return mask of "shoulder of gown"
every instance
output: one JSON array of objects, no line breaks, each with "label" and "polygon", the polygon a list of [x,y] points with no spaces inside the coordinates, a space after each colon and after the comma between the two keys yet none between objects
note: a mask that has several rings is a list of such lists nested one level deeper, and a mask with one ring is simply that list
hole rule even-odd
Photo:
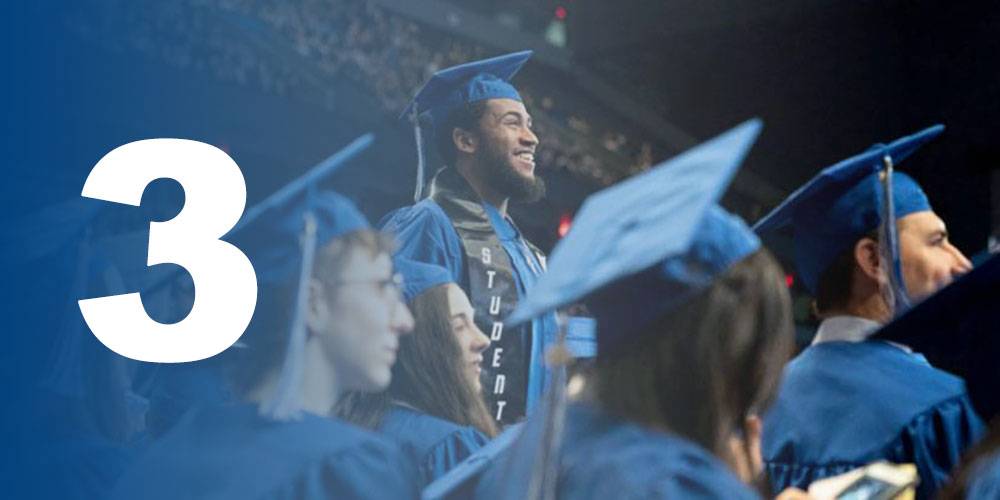
[{"label": "shoulder of gown", "polygon": [[341,421],[310,415],[288,422],[275,422],[259,417],[253,405],[228,405],[196,410],[188,414],[177,426],[150,447],[134,466],[123,475],[111,497],[116,499],[139,498],[283,499],[356,498],[416,498],[419,487],[414,466],[395,445],[374,434]]},{"label": "shoulder of gown", "polygon": [[443,475],[488,443],[490,439],[484,434],[471,426],[463,426],[416,410],[395,406],[384,417],[378,431],[398,443],[404,452],[408,453],[418,466],[425,485]]},{"label": "shoulder of gown", "polygon": [[464,258],[462,243],[451,221],[440,206],[431,199],[425,199],[413,205],[400,208],[388,213],[377,225],[384,231],[394,234],[399,245],[395,255],[409,259],[441,266],[448,270],[457,283],[461,283]]},{"label": "shoulder of gown", "polygon": [[[587,404],[573,403],[568,406],[559,457],[558,499],[621,499],[694,498],[757,499],[757,495],[739,480],[724,463],[704,449],[682,438],[659,432],[610,416]],[[476,498],[491,498],[491,494],[505,490],[504,482],[529,482],[531,477],[502,477],[503,461],[527,459],[506,454],[486,472],[476,489]]]},{"label": "shoulder of gown", "polygon": [[963,381],[931,366],[923,360],[892,345],[880,342],[831,342],[810,347],[788,365],[777,400],[765,418],[762,453],[773,487],[777,492],[789,486],[806,487],[815,480],[839,474],[881,459],[898,463],[913,462],[921,477],[921,498],[937,489],[957,463],[962,452],[983,434],[983,424],[972,408]]}]

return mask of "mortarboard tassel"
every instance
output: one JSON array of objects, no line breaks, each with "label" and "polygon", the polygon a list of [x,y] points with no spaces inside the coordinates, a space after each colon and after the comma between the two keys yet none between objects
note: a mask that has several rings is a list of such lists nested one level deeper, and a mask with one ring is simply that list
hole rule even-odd
[{"label": "mortarboard tassel", "polygon": [[897,233],[892,179],[894,167],[892,157],[887,154],[882,157],[884,166],[879,178],[881,195],[880,214],[881,224],[879,228],[879,237],[880,259],[885,266],[888,283],[883,292],[893,318],[909,309],[910,303],[902,276]]},{"label": "mortarboard tassel", "polygon": [[497,466],[502,468],[502,476],[527,479],[504,483],[502,489],[496,492],[495,498],[502,500],[526,499],[535,500],[552,500],[556,498],[560,460],[560,451],[563,434],[567,401],[567,367],[573,358],[565,343],[567,322],[563,313],[558,313],[557,317],[559,322],[557,341],[546,354],[546,361],[553,373],[550,384],[544,396],[523,425],[520,434],[507,452],[508,456]]},{"label": "mortarboard tassel", "polygon": [[422,133],[417,106],[413,106],[411,114],[411,118],[414,128],[414,135],[417,152],[417,165],[416,184],[414,198],[414,203],[419,202],[422,197],[422,191],[424,183],[425,160]]},{"label": "mortarboard tassel", "polygon": [[567,333],[568,321],[564,313],[560,312],[557,316],[558,324],[558,332],[557,343],[547,352],[547,361],[553,371],[552,386],[549,392],[549,410],[545,416],[545,432],[541,440],[538,459],[539,468],[532,478],[528,498],[543,500],[554,500],[557,496],[557,488],[561,447],[567,402],[567,368],[573,358],[569,351],[565,341]]},{"label": "mortarboard tassel", "polygon": [[306,334],[305,313],[309,283],[312,271],[317,239],[317,225],[315,215],[307,211],[304,215],[304,229],[302,239],[302,259],[294,309],[286,350],[286,354],[275,393],[261,406],[261,413],[275,420],[283,421],[298,418],[302,406],[301,391]]}]

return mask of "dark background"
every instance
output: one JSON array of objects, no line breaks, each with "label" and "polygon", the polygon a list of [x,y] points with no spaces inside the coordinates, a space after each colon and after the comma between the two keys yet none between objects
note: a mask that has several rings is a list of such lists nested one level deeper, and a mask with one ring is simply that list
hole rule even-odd
[{"label": "dark background", "polygon": [[[559,221],[569,219],[587,194],[646,168],[756,115],[765,121],[765,130],[723,203],[752,223],[820,168],[871,146],[942,121],[947,133],[900,166],[921,181],[960,249],[970,255],[983,254],[992,228],[997,228],[996,180],[1000,149],[995,140],[994,118],[1000,111],[998,68],[1000,12],[987,2],[905,1],[865,2],[573,1],[308,0],[296,3],[258,0],[151,2],[88,0],[7,5],[4,51],[6,62],[4,130],[6,181],[2,185],[6,219],[28,217],[42,207],[77,197],[87,173],[102,155],[121,144],[144,138],[177,137],[206,141],[229,152],[245,172],[250,205],[368,130],[377,134],[376,145],[327,184],[355,199],[372,220],[411,201],[415,159],[411,128],[396,116],[433,69],[529,47],[536,55],[515,80],[533,113],[541,140],[538,171],[549,183],[549,196],[539,203],[511,208],[516,220],[533,241],[548,251],[558,240]],[[165,218],[179,209],[182,196],[171,182],[157,182],[148,189],[150,203],[142,209],[120,208],[139,230],[146,219]],[[33,234],[6,234],[5,251],[31,246]],[[545,38],[553,23],[562,24],[566,35],[563,47]],[[787,237],[769,242],[786,263],[793,247]],[[808,323],[808,300],[795,285],[799,322]]]}]

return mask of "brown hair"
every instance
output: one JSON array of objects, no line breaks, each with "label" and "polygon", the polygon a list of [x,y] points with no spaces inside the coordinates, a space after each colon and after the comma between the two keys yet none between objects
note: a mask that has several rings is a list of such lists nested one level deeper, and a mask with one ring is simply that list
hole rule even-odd
[{"label": "brown hair", "polygon": [[792,351],[793,335],[789,297],[778,265],[765,249],[760,249],[716,278],[712,285],[683,306],[665,313],[645,328],[641,340],[599,351],[595,364],[597,398],[607,411],[651,427],[668,430],[697,443],[721,457],[729,455],[726,444],[733,431],[741,429],[746,416],[763,410],[776,395],[782,369]]},{"label": "brown hair", "polygon": [[378,394],[352,393],[343,398],[336,410],[339,416],[367,428],[374,429],[378,427],[392,400],[399,400],[433,416],[465,426],[472,426],[491,437],[497,435],[497,427],[490,415],[482,396],[468,380],[459,343],[455,337],[451,325],[446,284],[428,289],[413,299],[411,307],[414,318],[414,331],[401,339],[397,361],[393,367],[392,380],[387,390]]},{"label": "brown hair", "polygon": [[[277,285],[261,285],[258,290],[258,306],[250,325],[239,341],[246,347],[228,349],[223,360],[229,384],[237,395],[245,396],[259,384],[263,377],[279,367],[286,354],[287,341],[299,283],[294,282]],[[332,289],[335,285],[352,253],[356,249],[367,252],[373,259],[382,254],[390,254],[395,248],[395,242],[390,235],[370,228],[351,232],[336,238],[317,250],[313,270],[313,276]]]},{"label": "brown hair", "polygon": [[850,299],[853,282],[854,271],[858,266],[853,253],[858,241],[866,238],[878,241],[877,230],[870,232],[854,241],[851,246],[838,255],[830,265],[821,273],[817,283],[815,298],[813,305],[815,315],[821,317],[832,311],[841,310],[846,308]]}]

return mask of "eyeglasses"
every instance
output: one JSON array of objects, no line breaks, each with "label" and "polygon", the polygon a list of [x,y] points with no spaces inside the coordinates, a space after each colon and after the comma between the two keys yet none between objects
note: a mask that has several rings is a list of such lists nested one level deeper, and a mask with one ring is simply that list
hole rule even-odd
[{"label": "eyeglasses", "polygon": [[393,294],[402,295],[404,280],[403,276],[398,273],[394,273],[387,278],[379,279],[338,280],[331,283],[337,285],[373,284],[374,284],[382,295],[386,295]]}]

